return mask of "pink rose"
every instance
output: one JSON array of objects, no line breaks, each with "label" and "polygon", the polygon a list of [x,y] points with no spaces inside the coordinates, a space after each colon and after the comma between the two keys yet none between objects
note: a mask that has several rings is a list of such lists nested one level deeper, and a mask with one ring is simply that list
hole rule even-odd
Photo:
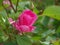
[{"label": "pink rose", "polygon": [[23,32],[30,32],[34,31],[35,27],[34,25],[33,27],[33,25],[37,19],[37,15],[30,10],[29,9],[25,10],[20,14],[20,15],[17,20],[18,21],[13,21],[12,17],[11,19],[10,17],[9,19],[10,24],[12,24],[14,28],[15,27],[18,31]]}]

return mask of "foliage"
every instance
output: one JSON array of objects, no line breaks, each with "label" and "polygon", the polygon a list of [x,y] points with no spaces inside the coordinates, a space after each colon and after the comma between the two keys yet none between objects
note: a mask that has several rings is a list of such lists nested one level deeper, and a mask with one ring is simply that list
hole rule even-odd
[{"label": "foliage", "polygon": [[[60,20],[59,16],[60,18],[60,6],[51,6],[46,9],[45,10],[43,14],[48,16],[51,17],[52,17],[56,19]],[[57,16],[58,14],[58,18]],[[56,9],[57,9],[57,10],[56,11]]]},{"label": "foliage", "polygon": [[[5,45],[60,45],[60,1],[58,1],[58,5],[55,5],[56,1],[55,3],[55,0],[45,0],[47,1],[43,0],[17,0],[19,1],[15,0],[11,0],[13,5],[13,6],[2,5],[3,0],[0,0],[0,45],[2,44]],[[38,17],[37,21],[35,22],[34,26],[36,26],[36,28],[33,32],[20,34],[21,33],[17,33],[19,32],[9,23],[8,18],[10,17],[14,19],[14,20],[18,20],[17,19],[20,13],[24,10],[26,9],[29,9],[36,13]]]}]

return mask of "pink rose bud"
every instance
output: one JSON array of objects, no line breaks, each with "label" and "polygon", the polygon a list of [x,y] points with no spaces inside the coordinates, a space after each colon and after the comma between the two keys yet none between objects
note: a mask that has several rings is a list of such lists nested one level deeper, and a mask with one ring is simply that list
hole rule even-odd
[{"label": "pink rose bud", "polygon": [[31,10],[27,9],[28,10],[24,10],[20,15],[17,20],[18,21],[13,21],[10,17],[9,20],[10,24],[12,24],[18,31],[23,32],[30,32],[35,31],[33,30],[37,27],[33,26],[33,25],[37,19],[37,15],[33,12]]},{"label": "pink rose bud", "polygon": [[7,4],[10,5],[10,4],[9,0],[4,0],[3,3],[3,4]]}]

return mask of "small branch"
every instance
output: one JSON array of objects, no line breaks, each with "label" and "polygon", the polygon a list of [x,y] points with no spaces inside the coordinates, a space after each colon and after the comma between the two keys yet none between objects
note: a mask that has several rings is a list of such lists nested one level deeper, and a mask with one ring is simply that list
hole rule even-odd
[{"label": "small branch", "polygon": [[10,5],[16,14],[16,10],[14,8],[11,0],[9,0],[10,4]]},{"label": "small branch", "polygon": [[17,9],[19,0],[17,0],[16,9],[16,13],[17,11]]},{"label": "small branch", "polygon": [[10,5],[16,14],[18,5],[19,0],[17,0],[16,9],[14,9],[13,5],[11,0],[9,0],[10,4]]},{"label": "small branch", "polygon": [[[9,0],[10,5],[14,12],[16,13],[17,11],[18,4],[19,0],[17,0],[16,7],[16,8],[15,10],[13,4],[11,0]],[[2,5],[6,11],[7,13],[7,10],[2,2]]]}]

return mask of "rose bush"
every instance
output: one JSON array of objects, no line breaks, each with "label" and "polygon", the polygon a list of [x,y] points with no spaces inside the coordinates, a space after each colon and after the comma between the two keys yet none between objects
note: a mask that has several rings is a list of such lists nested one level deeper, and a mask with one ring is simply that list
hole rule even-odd
[{"label": "rose bush", "polygon": [[[60,45],[60,7],[59,4],[60,6],[60,1],[58,0],[57,1],[53,0],[0,0],[0,45]],[[55,4],[56,2],[57,6]]]}]

